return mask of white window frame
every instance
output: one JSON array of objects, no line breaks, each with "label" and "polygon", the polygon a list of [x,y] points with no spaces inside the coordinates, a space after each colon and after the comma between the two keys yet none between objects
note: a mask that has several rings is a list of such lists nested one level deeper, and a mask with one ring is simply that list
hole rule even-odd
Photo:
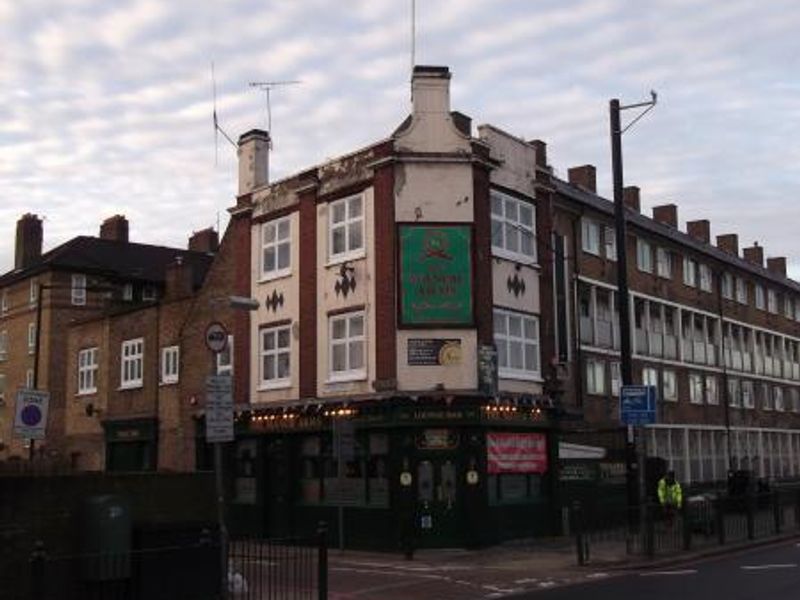
[{"label": "white window frame", "polygon": [[687,256],[684,256],[683,263],[683,284],[689,287],[697,287],[697,262]]},{"label": "white window frame", "polygon": [[5,330],[0,331],[0,361],[4,361],[7,360],[8,354],[8,339],[9,341],[8,332]]},{"label": "white window frame", "polygon": [[[536,237],[535,233],[536,223],[536,208],[534,204],[495,190],[491,190],[491,199],[492,253],[496,256],[524,264],[535,264],[537,260]],[[517,241],[517,250],[509,249],[507,234],[509,228],[513,231]],[[522,206],[531,212],[531,221],[529,225],[522,222],[520,215]],[[531,253],[524,252],[522,248],[523,240],[525,235],[530,236]],[[495,227],[499,227],[502,234],[502,245],[496,245]],[[516,213],[516,218],[508,217],[507,210],[508,205],[513,205]],[[598,226],[597,238],[598,248],[595,254],[599,254],[599,224]],[[501,205],[502,214],[496,212],[497,202]]]},{"label": "white window frame", "polygon": [[666,279],[671,279],[672,275],[672,253],[667,249],[659,246],[656,250],[656,269],[658,277]]},{"label": "white window frame", "polygon": [[607,260],[613,261],[617,261],[616,240],[616,231],[613,227],[605,226],[604,229],[604,242],[605,256]]},{"label": "white window frame", "polygon": [[719,404],[719,383],[716,375],[707,374],[705,377],[705,387],[704,391],[705,397],[705,404],[715,406]]},{"label": "white window frame", "polygon": [[636,245],[637,255],[637,267],[639,271],[650,273],[653,273],[653,264],[652,247],[649,241],[637,237]]},{"label": "white window frame", "polygon": [[[331,202],[328,206],[328,255],[329,263],[333,263],[356,259],[364,256],[366,246],[364,220],[365,210],[365,199],[363,194],[357,194]],[[345,231],[345,250],[335,254],[333,247],[334,231],[341,228]],[[361,236],[361,245],[357,247],[351,247],[350,228],[354,224],[359,224]],[[360,214],[356,217],[350,217],[350,201],[358,198],[361,205]],[[343,204],[345,208],[345,216],[343,221],[334,224],[333,218],[336,207]]]},{"label": "white window frame", "polygon": [[98,356],[99,347],[82,348],[78,353],[77,395],[85,395],[97,393]]},{"label": "white window frame", "polygon": [[180,372],[180,347],[176,345],[161,348],[161,384],[174,384],[179,382]]},{"label": "white window frame", "polygon": [[36,349],[36,324],[32,322],[28,324],[27,342],[29,354],[34,354]]},{"label": "white window frame", "polygon": [[123,286],[122,297],[124,301],[132,301],[134,298],[134,288],[132,283],[125,283]]},{"label": "white window frame", "polygon": [[600,256],[601,242],[601,228],[600,223],[592,219],[585,217],[581,217],[581,246],[583,251],[596,256]]},{"label": "white window frame", "polygon": [[595,358],[587,358],[585,363],[586,387],[586,394],[591,395],[606,396],[606,387],[605,380],[606,376],[605,369],[606,364],[603,360]]},{"label": "white window frame", "polygon": [[721,285],[721,293],[724,298],[729,300],[733,299],[734,293],[734,281],[733,276],[729,273],[726,272],[721,275],[720,287]]},{"label": "white window frame", "polygon": [[[329,355],[328,364],[329,382],[335,382],[364,380],[367,376],[367,319],[365,310],[360,310],[330,316],[328,320],[328,351]],[[345,345],[346,369],[334,371],[334,346]],[[351,344],[360,342],[362,346],[362,367],[351,368],[352,357],[351,352]],[[341,321],[345,321],[345,338],[334,339],[333,335],[334,325]],[[362,318],[362,334],[353,336],[350,331],[353,319]]]},{"label": "white window frame", "polygon": [[233,375],[234,371],[234,337],[231,333],[228,337],[225,349],[221,352],[216,353],[215,359],[216,375]]},{"label": "white window frame", "polygon": [[34,369],[30,368],[26,370],[26,380],[25,387],[28,389],[34,389],[35,382],[34,381]]},{"label": "white window frame", "polygon": [[767,291],[767,311],[773,314],[777,314],[778,310],[777,294],[774,289],[769,288]]},{"label": "white window frame", "polygon": [[4,315],[8,312],[9,308],[8,295],[8,290],[4,289],[0,298],[0,314]]},{"label": "white window frame", "polygon": [[642,384],[646,386],[654,386],[658,391],[659,385],[659,373],[657,368],[649,366],[642,368]]},{"label": "white window frame", "polygon": [[155,301],[157,298],[157,291],[154,285],[149,284],[145,284],[142,288],[142,301]]},{"label": "white window frame", "polygon": [[[291,387],[291,352],[292,348],[291,339],[291,324],[262,328],[259,332],[259,389],[274,389]],[[278,365],[281,357],[286,357],[288,361],[288,373],[283,377],[278,377]],[[265,368],[265,362],[268,357],[273,357],[273,372],[269,378]],[[279,347],[280,332],[286,332],[287,345]],[[266,337],[274,337],[273,349],[267,350],[265,341]]]},{"label": "white window frame", "polygon": [[[292,245],[291,224],[291,216],[286,216],[263,223],[261,227],[261,251],[260,255],[261,281],[266,281],[290,275],[292,271],[292,266],[291,249]],[[283,267],[279,266],[280,251],[283,246],[288,246],[288,264]],[[266,254],[268,250],[272,251],[274,258],[274,268],[267,268],[266,262]],[[268,232],[272,231],[272,240],[267,242]],[[281,228],[285,223],[285,235],[281,235]]]},{"label": "white window frame", "polygon": [[87,293],[87,279],[85,274],[72,274],[71,279],[71,304],[75,306],[82,306],[86,305]]},{"label": "white window frame", "polygon": [[787,319],[792,320],[794,319],[795,309],[794,304],[794,300],[787,292],[783,296],[784,315]]},{"label": "white window frame", "polygon": [[[521,358],[523,367],[521,369],[508,366],[502,366],[498,364],[498,377],[506,379],[541,381],[541,354],[539,317],[535,314],[510,311],[495,307],[493,316],[497,326],[498,319],[503,319],[505,333],[498,333],[496,325],[494,331],[494,342],[496,347],[503,343],[506,347],[505,356],[509,356],[509,348],[511,344],[519,344],[522,352]],[[509,334],[509,321],[512,317],[520,319],[520,336]],[[528,347],[534,346],[535,370],[526,369]],[[535,337],[526,337],[527,322],[531,323]]]},{"label": "white window frame", "polygon": [[705,389],[704,378],[701,373],[691,372],[688,377],[689,391],[689,398],[691,404],[699,405],[704,403],[705,395]]},{"label": "white window frame", "polygon": [[616,361],[609,362],[610,378],[610,389],[612,397],[619,397],[622,383],[621,380],[621,367],[620,362]]},{"label": "white window frame", "polygon": [[755,391],[753,382],[748,380],[744,380],[740,382],[741,398],[741,406],[746,409],[755,409]]},{"label": "white window frame", "polygon": [[38,283],[36,279],[31,279],[29,285],[29,303],[34,306],[38,300]]},{"label": "white window frame", "polygon": [[736,299],[739,304],[746,305],[748,304],[747,291],[747,287],[746,283],[744,279],[740,277],[736,277],[735,283],[736,289]]},{"label": "white window frame", "polygon": [[698,268],[699,272],[699,287],[701,291],[707,292],[711,292],[713,288],[713,275],[710,267],[706,264],[700,263]]},{"label": "white window frame", "polygon": [[759,284],[754,284],[754,289],[755,305],[756,309],[764,311],[766,307],[765,291],[763,286]]},{"label": "white window frame", "polygon": [[676,372],[671,369],[664,369],[662,372],[662,376],[663,400],[672,402],[676,402],[678,400],[677,377]]},{"label": "white window frame", "polygon": [[121,345],[120,356],[120,389],[129,389],[138,388],[143,386],[144,357],[144,338],[140,337],[123,341]]},{"label": "white window frame", "polygon": [[785,397],[783,388],[779,385],[773,385],[771,392],[773,395],[773,409],[777,412],[785,412],[786,409],[785,404]]}]

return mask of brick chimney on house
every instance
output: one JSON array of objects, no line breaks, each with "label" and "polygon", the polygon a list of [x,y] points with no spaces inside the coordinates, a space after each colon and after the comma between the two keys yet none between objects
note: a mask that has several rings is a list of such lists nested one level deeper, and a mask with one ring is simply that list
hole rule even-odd
[{"label": "brick chimney on house", "polygon": [[754,242],[754,246],[743,248],[743,256],[746,261],[764,267],[764,251],[763,247],[759,246],[758,242]]},{"label": "brick chimney on house", "polygon": [[767,259],[767,269],[772,273],[781,277],[786,278],[787,276],[787,261],[786,257],[771,257]]},{"label": "brick chimney on house", "polygon": [[572,185],[592,193],[596,193],[596,170],[595,165],[587,164],[584,165],[573,167],[568,170],[568,182]]},{"label": "brick chimney on house", "polygon": [[724,234],[716,236],[717,246],[720,250],[738,257],[739,255],[739,249],[738,234]]},{"label": "brick chimney on house", "polygon": [[653,216],[653,220],[671,227],[677,229],[678,217],[678,209],[676,204],[664,204],[666,205],[654,206],[652,210]]},{"label": "brick chimney on house", "polygon": [[238,148],[237,153],[238,157],[239,183],[238,189],[239,195],[247,194],[258,188],[267,184],[269,180],[269,160],[270,136],[268,132],[258,129],[253,129],[241,135],[238,141]]},{"label": "brick chimney on house", "polygon": [[19,219],[17,223],[15,247],[15,269],[23,269],[28,267],[35,263],[42,255],[43,233],[42,221],[36,214],[26,213]]},{"label": "brick chimney on house", "polygon": [[207,228],[196,232],[195,231],[189,239],[188,248],[190,251],[210,253],[216,253],[219,248],[219,244],[218,233],[211,227]]},{"label": "brick chimney on house", "polygon": [[444,114],[450,116],[450,84],[451,74],[447,66],[434,66],[418,65],[414,67],[412,78],[412,110],[414,115],[435,114]]},{"label": "brick chimney on house", "polygon": [[124,215],[115,215],[106,219],[100,226],[99,237],[102,239],[128,243],[129,239],[129,225],[128,221]]},{"label": "brick chimney on house", "polygon": [[179,254],[175,260],[166,267],[165,282],[165,298],[169,300],[181,299],[190,296],[193,292],[193,271],[191,263],[185,260]]},{"label": "brick chimney on house", "polygon": [[686,226],[688,235],[694,239],[705,244],[710,244],[710,221],[706,219],[701,220],[687,221]]},{"label": "brick chimney on house", "polygon": [[623,188],[623,204],[629,209],[637,213],[641,213],[640,192],[639,186],[628,186]]}]

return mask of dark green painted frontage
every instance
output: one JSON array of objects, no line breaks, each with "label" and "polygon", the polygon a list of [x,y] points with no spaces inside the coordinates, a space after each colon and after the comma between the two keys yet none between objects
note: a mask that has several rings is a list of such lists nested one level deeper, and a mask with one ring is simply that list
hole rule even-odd
[{"label": "dark green painted frontage", "polygon": [[[339,543],[339,514],[343,516],[345,546],[391,550],[412,547],[473,547],[515,538],[558,534],[562,525],[553,466],[557,464],[557,446],[544,413],[530,408],[493,411],[482,405],[451,407],[441,403],[427,406],[409,402],[404,405],[371,410],[363,407],[342,416],[317,415],[290,417],[252,414],[238,424],[237,441],[227,446],[229,518],[232,531],[274,537],[313,533],[321,520],[328,524],[333,546]],[[487,437],[509,434],[542,434],[546,443],[546,468],[539,472],[488,472]],[[342,477],[338,477],[333,428],[337,418],[352,421],[354,435],[353,454],[342,462]]]}]

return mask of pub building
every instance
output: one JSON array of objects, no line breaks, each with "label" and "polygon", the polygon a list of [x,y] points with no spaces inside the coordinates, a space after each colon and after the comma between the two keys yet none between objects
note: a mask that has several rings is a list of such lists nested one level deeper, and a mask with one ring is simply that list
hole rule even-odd
[{"label": "pub building", "polygon": [[417,66],[412,77],[412,113],[391,135],[369,146],[278,181],[268,181],[269,133],[253,129],[239,139],[239,193],[231,214],[249,216],[251,224],[251,294],[261,305],[251,316],[250,402],[237,404],[236,439],[230,451],[232,528],[274,536],[313,531],[321,519],[329,523],[334,545],[343,532],[345,546],[389,548],[482,545],[514,537],[552,534],[561,522],[552,465],[558,459],[552,429],[559,410],[560,374],[549,358],[557,353],[549,327],[539,316],[553,304],[551,247],[546,243],[551,194],[543,143],[527,142],[486,125],[473,138],[470,118],[450,110],[448,68]]}]

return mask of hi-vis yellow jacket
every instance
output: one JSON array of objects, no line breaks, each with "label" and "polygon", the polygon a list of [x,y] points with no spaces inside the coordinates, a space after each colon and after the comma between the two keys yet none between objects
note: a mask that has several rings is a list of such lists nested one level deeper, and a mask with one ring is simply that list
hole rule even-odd
[{"label": "hi-vis yellow jacket", "polygon": [[665,477],[663,477],[659,480],[657,490],[659,502],[663,506],[670,505],[680,509],[682,505],[682,489],[679,483],[676,481],[671,485],[668,484]]}]

